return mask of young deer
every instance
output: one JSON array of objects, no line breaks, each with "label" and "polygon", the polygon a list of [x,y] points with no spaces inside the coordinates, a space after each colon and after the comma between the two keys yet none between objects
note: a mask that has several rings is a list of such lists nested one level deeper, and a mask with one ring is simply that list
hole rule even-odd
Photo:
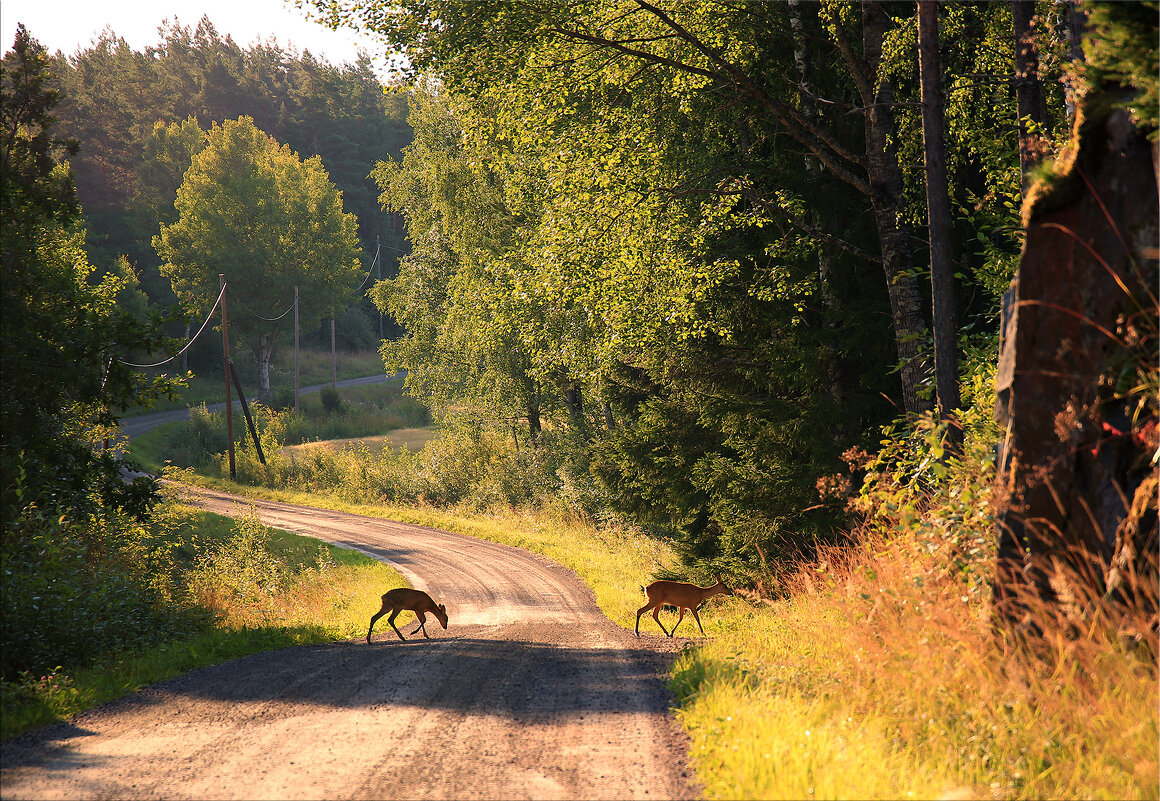
[{"label": "young deer", "polygon": [[388,622],[402,641],[406,639],[395,625],[396,616],[403,610],[414,611],[420,624],[409,634],[413,635],[422,629],[425,638],[430,639],[425,629],[426,612],[431,612],[446,630],[448,619],[445,605],[438,604],[425,592],[409,588],[395,588],[382,595],[382,607],[371,619],[366,640],[370,644],[374,624],[378,619],[389,611]]},{"label": "young deer", "polygon": [[[650,609],[654,610],[652,615],[667,637],[672,637],[683,619],[687,608],[690,612],[704,636],[697,609],[704,601],[715,595],[734,595],[734,591],[727,587],[718,574],[716,584],[709,587],[701,587],[688,583],[664,580],[655,581],[645,588],[648,603],[637,612],[635,635],[639,638],[639,623],[641,615]],[[663,604],[680,608],[678,620],[671,631],[665,629],[658,617]]]}]

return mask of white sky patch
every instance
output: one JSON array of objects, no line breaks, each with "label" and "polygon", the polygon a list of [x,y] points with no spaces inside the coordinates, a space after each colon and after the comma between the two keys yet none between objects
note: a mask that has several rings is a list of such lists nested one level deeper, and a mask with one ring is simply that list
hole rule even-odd
[{"label": "white sky patch", "polygon": [[12,48],[17,24],[22,22],[32,35],[52,53],[59,50],[68,55],[90,47],[106,27],[110,27],[136,51],[160,43],[159,28],[165,18],[195,30],[203,15],[208,17],[223,38],[228,34],[241,47],[275,42],[284,49],[308,50],[316,57],[337,65],[356,62],[360,48],[372,58],[373,68],[382,81],[387,79],[388,52],[375,39],[347,28],[332,30],[308,18],[307,10],[296,8],[292,0],[105,0],[3,0],[0,4],[0,47],[5,53]]}]

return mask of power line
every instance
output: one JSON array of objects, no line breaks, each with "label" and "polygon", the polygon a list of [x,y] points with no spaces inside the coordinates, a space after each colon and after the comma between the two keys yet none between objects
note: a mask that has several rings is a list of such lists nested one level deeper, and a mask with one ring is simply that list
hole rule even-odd
[{"label": "power line", "polygon": [[117,359],[120,364],[131,367],[147,369],[161,366],[176,359],[189,349],[205,329],[221,301],[225,292],[226,286],[222,286],[221,290],[214,305],[209,312],[205,320],[195,335],[180,351],[163,361],[153,364],[136,364]]},{"label": "power line", "polygon": [[235,297],[235,301],[253,315],[259,319],[269,322],[274,322],[282,319],[294,309],[294,305],[293,302],[288,309],[280,315],[272,318],[263,316],[254,311],[250,308],[239,298]]}]

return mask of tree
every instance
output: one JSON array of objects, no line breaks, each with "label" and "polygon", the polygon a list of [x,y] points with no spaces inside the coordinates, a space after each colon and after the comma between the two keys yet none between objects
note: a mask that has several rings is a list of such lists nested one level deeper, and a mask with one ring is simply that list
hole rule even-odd
[{"label": "tree", "polygon": [[[72,161],[89,236],[90,260],[106,271],[124,254],[140,276],[142,285],[155,305],[172,304],[169,282],[161,277],[151,241],[160,224],[173,222],[175,191],[191,161],[189,134],[244,114],[254,118],[256,126],[305,157],[320,155],[331,180],[343,191],[345,210],[357,215],[362,251],[373,254],[378,236],[382,241],[381,274],[394,275],[395,255],[404,249],[397,220],[379,209],[376,186],[367,176],[376,161],[396,153],[409,139],[404,92],[385,94],[366,57],[350,65],[334,66],[309,54],[268,44],[241,48],[204,17],[191,27],[172,20],[161,29],[158,42],[137,52],[111,29],[104,30],[95,45],[66,57],[59,53],[53,60],[63,98],[58,111],[60,132],[86,144]],[[369,339],[373,327],[364,319],[362,340]]]},{"label": "tree", "polygon": [[932,327],[934,332],[936,388],[940,417],[948,420],[960,406],[957,360],[957,333],[952,244],[953,238],[945,151],[944,110],[938,24],[938,3],[933,0],[918,0],[918,42],[922,107],[922,123],[932,295]]},{"label": "tree", "polygon": [[3,469],[3,520],[5,524],[29,501],[68,512],[91,506],[95,498],[143,514],[153,496],[149,480],[127,488],[112,456],[93,451],[128,406],[165,394],[172,380],[145,381],[118,358],[130,352],[146,352],[163,344],[157,319],[141,319],[118,305],[118,294],[128,288],[128,281],[111,275],[96,281],[83,248],[84,238],[74,184],[65,157],[76,152],[78,144],[55,135],[53,110],[59,101],[44,48],[20,24],[13,47],[0,62],[0,251],[3,267],[0,301],[2,344],[0,351],[0,463]]},{"label": "tree", "polygon": [[[407,53],[415,75],[431,68],[458,90],[477,97],[492,88],[520,81],[519,71],[549,60],[560,74],[583,75],[575,90],[609,91],[626,97],[655,75],[665,75],[681,98],[728,99],[726,106],[738,105],[746,126],[755,124],[815,158],[833,181],[861,196],[876,225],[878,258],[885,274],[900,368],[903,405],[909,411],[921,411],[930,406],[921,394],[927,371],[922,345],[926,330],[905,207],[904,182],[894,143],[895,88],[889,70],[882,69],[883,47],[893,23],[882,3],[866,2],[860,8],[828,3],[811,16],[808,41],[823,48],[815,58],[841,63],[851,79],[838,89],[842,100],[831,105],[828,119],[811,118],[800,109],[801,92],[790,56],[795,51],[784,4],[651,3],[639,0],[627,8],[586,0],[565,3],[461,4],[453,2],[402,2],[385,15],[380,2],[319,2],[315,7],[335,22],[358,20]],[[864,124],[860,143],[851,133],[847,89],[855,86]],[[774,191],[761,191],[748,198],[773,210],[779,208]]]},{"label": "tree", "polygon": [[229,298],[238,301],[232,323],[242,336],[252,336],[258,357],[260,398],[270,399],[269,367],[275,344],[287,326],[281,315],[293,304],[294,286],[301,287],[300,323],[304,328],[345,308],[352,301],[362,269],[358,257],[357,225],[354,215],[343,213],[341,192],[331,183],[317,156],[304,160],[257,128],[248,116],[213,126],[203,150],[194,157],[176,196],[177,221],[163,226],[153,245],[164,262],[160,272],[171,280],[174,292],[202,315],[208,313],[218,295],[219,274],[229,283]]}]

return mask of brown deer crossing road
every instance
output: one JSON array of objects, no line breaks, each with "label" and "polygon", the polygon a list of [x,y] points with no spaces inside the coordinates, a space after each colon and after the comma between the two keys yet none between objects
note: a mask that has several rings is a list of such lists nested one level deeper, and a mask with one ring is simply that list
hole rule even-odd
[{"label": "brown deer crossing road", "polygon": [[688,743],[669,711],[671,700],[660,676],[677,646],[661,636],[638,640],[600,615],[591,592],[568,570],[526,551],[418,526],[273,502],[244,500],[206,490],[191,490],[191,501],[211,511],[240,515],[253,505],[264,523],[358,549],[394,565],[414,585],[447,606],[448,629],[429,624],[430,641],[419,636],[401,643],[389,628],[374,637],[263,653],[187,674],[92,711],[5,743],[0,758],[0,794],[5,798],[457,798],[693,798],[698,794],[687,769]]}]

